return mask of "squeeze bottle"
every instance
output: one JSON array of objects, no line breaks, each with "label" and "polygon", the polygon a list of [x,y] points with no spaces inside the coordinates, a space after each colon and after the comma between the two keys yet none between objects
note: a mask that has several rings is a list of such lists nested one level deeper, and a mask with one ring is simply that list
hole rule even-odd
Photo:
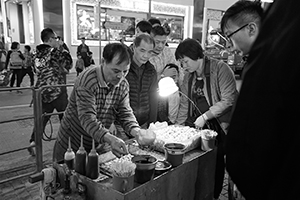
[{"label": "squeeze bottle", "polygon": [[69,146],[67,150],[64,155],[64,161],[69,169],[70,170],[74,170],[74,166],[75,154],[71,147],[71,141],[69,136]]},{"label": "squeeze bottle", "polygon": [[86,163],[87,153],[84,148],[83,145],[83,135],[81,135],[81,145],[76,153],[75,160],[75,171],[82,175],[85,175],[86,169],[85,170],[86,166]]},{"label": "squeeze bottle", "polygon": [[92,141],[92,149],[88,155],[86,170],[86,176],[92,179],[97,179],[99,175],[99,165],[98,154],[95,149],[95,147],[94,138]]}]

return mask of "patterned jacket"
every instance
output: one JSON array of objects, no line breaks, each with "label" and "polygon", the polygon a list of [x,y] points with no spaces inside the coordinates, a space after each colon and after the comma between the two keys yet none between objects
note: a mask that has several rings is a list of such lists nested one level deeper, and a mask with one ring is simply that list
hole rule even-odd
[{"label": "patterned jacket", "polygon": [[[37,71],[37,80],[36,87],[48,86],[55,85],[62,85],[66,84],[66,75],[72,67],[72,58],[69,53],[65,51],[61,51],[46,44],[37,45],[37,49],[33,59],[34,61],[34,66]],[[66,91],[66,87],[47,87],[42,89],[41,93],[42,95],[42,101],[45,103],[49,103],[58,98],[61,93]]]}]

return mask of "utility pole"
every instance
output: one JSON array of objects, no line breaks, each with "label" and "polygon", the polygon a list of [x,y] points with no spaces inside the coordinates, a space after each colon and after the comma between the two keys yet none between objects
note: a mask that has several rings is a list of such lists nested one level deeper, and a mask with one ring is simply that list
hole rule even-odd
[{"label": "utility pole", "polygon": [[101,57],[102,53],[101,40],[101,27],[102,29],[101,24],[101,0],[99,0],[98,4],[99,8],[99,64],[100,66],[102,61]]},{"label": "utility pole", "polygon": [[151,10],[152,0],[149,0],[149,10],[147,16],[148,19],[152,18],[151,17],[151,13],[152,11]]}]

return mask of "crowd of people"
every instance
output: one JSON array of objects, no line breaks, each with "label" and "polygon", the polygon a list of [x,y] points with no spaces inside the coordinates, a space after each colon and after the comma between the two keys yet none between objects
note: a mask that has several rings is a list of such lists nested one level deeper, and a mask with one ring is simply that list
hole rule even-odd
[{"label": "crowd of people", "polygon": [[[94,63],[90,49],[85,43],[85,38],[81,38],[82,44],[78,46],[76,67],[77,75],[73,90],[69,98],[65,87],[47,87],[42,90],[42,98],[43,112],[50,113],[54,110],[65,111],[60,117],[61,122],[54,147],[53,160],[58,162],[63,161],[70,137],[72,149],[77,152],[82,135],[85,150],[90,151],[94,140],[99,151],[103,151],[104,146],[108,146],[117,157],[129,153],[124,142],[129,138],[135,138],[141,146],[152,144],[155,139],[155,133],[147,128],[152,122],[165,121],[169,124],[178,124],[198,128],[211,128],[218,132],[218,143],[214,190],[214,199],[218,199],[222,190],[225,169],[236,185],[236,193],[248,199],[295,199],[298,184],[291,184],[297,182],[299,164],[295,162],[299,137],[292,125],[297,123],[298,107],[290,105],[299,99],[297,92],[299,69],[293,66],[291,57],[296,58],[298,51],[289,51],[298,49],[298,34],[292,29],[299,25],[299,17],[279,16],[278,12],[283,8],[296,15],[299,2],[295,0],[290,1],[276,0],[266,11],[258,1],[238,1],[226,10],[221,21],[221,30],[226,39],[228,51],[240,51],[247,60],[243,73],[240,93],[238,93],[234,73],[225,62],[206,56],[202,46],[197,40],[188,38],[180,43],[173,54],[166,41],[171,30],[157,19],[141,20],[136,27],[136,36],[130,47],[122,43],[109,43],[104,48],[100,66],[90,67]],[[41,33],[42,44],[38,46],[35,55],[32,55],[30,46],[24,46],[24,53],[19,52],[20,45],[16,42],[12,42],[11,49],[7,54],[0,43],[0,55],[6,57],[6,62],[1,59],[0,68],[5,69],[10,68],[13,72],[10,86],[14,86],[15,76],[19,87],[25,74],[29,74],[33,86],[33,73],[37,74],[36,87],[66,84],[66,75],[72,67],[72,59],[68,49],[52,29],[46,28]],[[158,82],[165,77],[171,77],[181,90],[164,99],[158,96]],[[34,146],[35,129],[29,142]],[[49,118],[44,118],[43,129]],[[116,131],[112,131],[113,126]]]}]

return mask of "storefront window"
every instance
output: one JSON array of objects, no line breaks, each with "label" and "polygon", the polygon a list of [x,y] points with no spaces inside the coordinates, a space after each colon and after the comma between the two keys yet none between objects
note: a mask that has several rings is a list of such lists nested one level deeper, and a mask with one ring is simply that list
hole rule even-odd
[{"label": "storefront window", "polygon": [[[120,0],[106,1],[101,1],[101,10],[99,11],[99,3],[95,3],[95,1],[73,0],[71,7],[71,21],[73,21],[71,29],[72,35],[72,44],[76,45],[80,43],[80,38],[85,36],[89,45],[97,45],[101,35],[101,41],[118,41],[122,40],[126,42],[132,42],[135,35],[135,27],[138,22],[142,20],[146,20],[148,17],[148,2],[141,2],[137,0],[130,0],[126,1]],[[185,18],[187,11],[187,7],[185,6],[160,4],[159,2],[152,2],[153,11],[153,15],[158,18],[164,23],[168,23],[171,29],[171,32],[169,36],[169,43],[179,43],[184,37],[184,28]],[[111,25],[115,22],[120,25]],[[109,26],[104,24],[111,22]],[[100,12],[100,23],[99,20],[99,14]]]},{"label": "storefront window", "polygon": [[184,23],[184,19],[183,17],[173,16],[162,16],[164,15],[156,16],[155,15],[152,17],[155,17],[159,19],[162,25],[166,23],[168,24],[171,30],[169,37],[168,42],[172,42],[179,43],[182,39],[183,41],[183,35]]}]

